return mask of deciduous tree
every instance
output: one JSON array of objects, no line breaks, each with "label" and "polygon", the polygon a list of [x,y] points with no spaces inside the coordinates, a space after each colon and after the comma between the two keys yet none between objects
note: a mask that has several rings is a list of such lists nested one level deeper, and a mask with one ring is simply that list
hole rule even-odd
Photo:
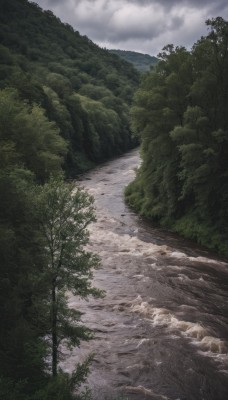
[{"label": "deciduous tree", "polygon": [[67,291],[71,291],[73,294],[84,298],[90,295],[95,296],[100,296],[101,292],[91,286],[92,270],[100,265],[97,257],[86,249],[89,239],[88,225],[95,220],[93,201],[92,197],[79,187],[75,188],[74,185],[64,183],[61,177],[53,178],[38,190],[37,199],[38,203],[41,228],[44,238],[44,243],[46,251],[46,264],[45,281],[49,289],[50,332],[51,346],[52,370],[53,376],[56,376],[58,371],[58,353],[59,347],[62,341],[70,346],[80,345],[80,340],[89,340],[92,335],[91,331],[80,323],[80,311],[69,308],[67,304]]}]

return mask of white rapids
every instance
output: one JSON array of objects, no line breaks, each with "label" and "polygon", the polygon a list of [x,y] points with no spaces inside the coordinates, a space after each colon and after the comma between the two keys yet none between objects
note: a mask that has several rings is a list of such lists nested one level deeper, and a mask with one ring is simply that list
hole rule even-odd
[{"label": "white rapids", "polygon": [[83,300],[69,293],[69,306],[83,312],[83,323],[94,331],[94,339],[71,351],[63,349],[65,355],[61,365],[64,370],[71,372],[77,362],[84,360],[87,355],[94,351],[95,356],[88,379],[88,384],[92,391],[92,400],[141,400],[145,399],[170,400],[225,400],[228,396],[228,299],[227,295],[228,283],[228,264],[194,245],[176,236],[155,227],[134,214],[125,204],[123,198],[123,189],[134,177],[139,160],[138,152],[134,151],[116,160],[105,164],[87,174],[80,183],[95,199],[97,221],[89,228],[91,240],[88,249],[98,254],[101,259],[101,268],[94,273],[93,285],[106,291],[106,296],[102,299],[93,299]]}]

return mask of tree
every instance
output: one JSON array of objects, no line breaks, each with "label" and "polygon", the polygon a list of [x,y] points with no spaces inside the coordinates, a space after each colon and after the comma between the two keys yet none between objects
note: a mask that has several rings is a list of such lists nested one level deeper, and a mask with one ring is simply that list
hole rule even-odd
[{"label": "tree", "polygon": [[[35,391],[37,387],[44,384],[45,374],[46,346],[43,339],[46,333],[46,328],[43,323],[43,308],[46,301],[46,290],[42,283],[43,267],[45,261],[36,216],[34,210],[34,197],[31,189],[33,175],[27,170],[6,167],[5,171],[2,167],[0,173],[0,252],[1,256],[0,271],[0,313],[1,317],[0,332],[0,377],[6,384],[7,380],[12,383],[12,388],[9,388],[9,393],[13,393],[16,388],[24,393],[20,396],[15,394],[15,399],[24,399],[28,393]],[[0,388],[0,398],[5,399],[7,398],[1,381]]]},{"label": "tree", "polygon": [[143,161],[134,182],[126,189],[127,202],[145,216],[152,218],[186,236],[196,240],[200,243],[217,250],[222,254],[227,256],[228,252],[227,208],[228,194],[227,164],[228,154],[228,81],[227,77],[228,57],[227,45],[228,41],[228,23],[220,17],[205,22],[211,29],[208,35],[200,39],[193,47],[192,51],[188,52],[184,48],[167,45],[159,56],[161,60],[154,70],[144,76],[142,80],[140,89],[136,93],[134,106],[132,110],[132,123],[135,133],[140,135],[142,143],[141,152]]},{"label": "tree", "polygon": [[10,165],[15,164],[22,166],[33,172],[38,180],[44,182],[49,176],[51,172],[56,172],[60,171],[63,160],[62,156],[66,153],[66,142],[60,137],[58,128],[54,122],[50,122],[45,115],[43,109],[36,105],[30,106],[19,100],[18,91],[11,89],[0,90],[0,131],[1,157],[3,157],[4,167],[8,164]]},{"label": "tree", "polygon": [[[44,384],[47,355],[46,348],[43,338],[46,333],[46,322],[43,317],[46,300],[46,289],[42,281],[45,256],[37,219],[33,186],[35,179],[39,180],[44,179],[52,172],[60,171],[61,160],[58,153],[65,147],[63,140],[58,135],[58,131],[53,123],[49,122],[39,107],[26,104],[19,99],[18,94],[15,90],[6,89],[0,91],[0,237],[0,252],[1,256],[0,271],[0,313],[1,317],[0,336],[0,378],[6,383],[5,391],[12,383],[18,393],[14,398],[23,398]],[[1,391],[0,398],[7,398],[6,393]],[[19,391],[24,393],[19,397]],[[4,385],[0,385],[2,391]]]},{"label": "tree", "polygon": [[178,207],[177,200],[179,196],[179,184],[177,176],[178,172],[178,161],[179,155],[176,146],[170,137],[170,132],[176,124],[182,123],[184,113],[187,102],[187,97],[191,80],[191,70],[189,54],[185,48],[168,45],[163,49],[163,53],[159,55],[162,59],[158,64],[156,68],[142,78],[141,85],[135,96],[134,106],[131,111],[132,117],[132,126],[135,134],[140,136],[142,145],[141,149],[143,161],[136,179],[137,191],[140,192],[139,197],[132,195],[132,184],[127,191],[129,203],[139,211],[146,216],[166,223],[172,219]]},{"label": "tree", "polygon": [[52,373],[54,377],[58,375],[59,345],[63,341],[69,345],[79,345],[81,339],[86,340],[91,339],[92,335],[91,331],[80,323],[81,312],[69,308],[67,304],[67,297],[66,290],[70,291],[74,294],[84,298],[90,295],[95,296],[101,296],[101,291],[91,287],[92,269],[98,267],[99,263],[97,256],[86,250],[85,246],[88,244],[89,236],[87,226],[95,220],[93,202],[92,197],[79,187],[75,189],[74,184],[65,184],[60,176],[56,178],[51,178],[49,183],[38,189],[38,197],[39,217],[44,240],[47,264],[45,276],[45,281],[49,288],[50,330],[52,369]]}]

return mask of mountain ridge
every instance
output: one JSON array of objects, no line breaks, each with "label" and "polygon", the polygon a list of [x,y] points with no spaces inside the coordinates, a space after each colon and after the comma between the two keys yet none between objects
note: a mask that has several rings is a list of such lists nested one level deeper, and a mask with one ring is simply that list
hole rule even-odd
[{"label": "mountain ridge", "polygon": [[134,66],[140,73],[145,72],[150,70],[150,68],[157,64],[159,60],[158,59],[157,57],[142,53],[139,52],[126,50],[110,49],[109,52],[113,54],[115,54],[124,60],[129,62],[134,65]]}]

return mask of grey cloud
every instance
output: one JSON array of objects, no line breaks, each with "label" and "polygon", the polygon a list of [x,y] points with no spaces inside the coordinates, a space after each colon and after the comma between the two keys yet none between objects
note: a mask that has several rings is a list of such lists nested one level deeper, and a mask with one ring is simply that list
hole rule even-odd
[{"label": "grey cloud", "polygon": [[[175,0],[130,0],[129,3],[134,3],[140,5],[144,5],[153,4],[157,2],[165,8],[169,8],[175,6],[180,6],[184,5],[191,6],[198,8],[201,8],[205,6],[209,6],[210,4],[218,7],[218,9],[222,9],[227,6],[227,1],[225,0]],[[93,0],[91,1],[95,1],[97,0]]]},{"label": "grey cloud", "polygon": [[[159,4],[165,8],[170,8],[170,7],[186,5],[195,7],[200,8],[211,5],[216,9],[222,11],[227,5],[227,0],[198,0],[123,0],[122,3],[137,4],[135,5],[142,6],[148,5]],[[63,6],[69,2],[69,0],[61,1],[63,0],[37,0],[36,2],[42,6],[45,10],[49,7],[54,7],[62,3]],[[79,3],[83,3],[84,0],[72,0],[72,6],[77,7]],[[96,4],[98,0],[86,0],[92,4]],[[115,0],[106,0],[105,2],[107,5],[111,3],[115,2]]]},{"label": "grey cloud", "polygon": [[[211,2],[211,11],[213,12],[214,16],[219,16],[227,18],[227,11],[228,5],[227,0],[223,0],[225,1]],[[225,14],[225,15],[222,14],[226,13]]]},{"label": "grey cloud", "polygon": [[[136,39],[143,40],[152,38],[157,36],[163,31],[163,27],[153,27],[150,31],[147,29],[142,29],[142,28],[138,26],[132,27],[127,27],[126,25],[126,28],[120,32],[113,30],[111,30],[107,27],[103,27],[106,29],[100,29],[98,32],[97,27],[96,25],[94,26],[90,26],[88,30],[88,36],[92,36],[97,40],[103,41],[104,39],[110,42],[117,43],[120,41],[126,41],[130,39]],[[109,29],[109,32],[106,31]]]},{"label": "grey cloud", "polygon": [[43,0],[44,1],[40,0],[42,1],[35,1],[39,4],[45,9],[48,9],[48,7],[56,7],[54,6],[58,5],[62,3],[62,0],[45,0],[47,1]]},{"label": "grey cloud", "polygon": [[87,36],[98,44],[111,48],[119,47],[119,48],[132,50],[141,48],[142,52],[150,52],[150,54],[155,54],[165,45],[171,42],[177,45],[191,46],[201,35],[206,34],[206,28],[204,23],[207,18],[215,17],[219,15],[225,18],[228,18],[228,8],[227,1],[221,0],[122,0],[37,0],[37,2],[43,9],[51,9],[63,22],[67,22],[82,34]]}]

